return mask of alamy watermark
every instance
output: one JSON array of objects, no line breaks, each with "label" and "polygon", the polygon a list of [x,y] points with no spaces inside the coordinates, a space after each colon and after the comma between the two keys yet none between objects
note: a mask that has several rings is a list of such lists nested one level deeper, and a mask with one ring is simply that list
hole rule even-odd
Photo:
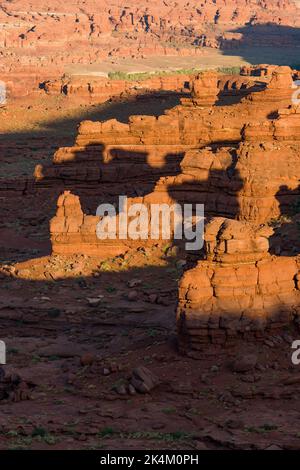
[{"label": "alamy watermark", "polygon": [[4,341],[0,340],[0,365],[5,365],[6,363],[6,345]]},{"label": "alamy watermark", "polygon": [[300,365],[300,340],[295,340],[294,342],[293,340],[292,346],[291,346],[294,351],[291,358],[292,362],[292,364],[297,366]]},{"label": "alamy watermark", "polygon": [[129,204],[126,196],[119,196],[119,204],[117,209],[113,204],[101,204],[97,209],[96,215],[100,218],[96,228],[97,237],[102,240],[113,240],[117,239],[122,240],[172,240],[186,240],[185,247],[187,251],[195,251],[203,248],[204,240],[204,204],[170,204],[145,204],[141,203]]},{"label": "alamy watermark", "polygon": [[2,81],[0,79],[0,106],[6,104],[7,94],[6,88],[6,84]]},{"label": "alamy watermark", "polygon": [[295,88],[295,90],[292,95],[292,103],[295,105],[300,105],[300,80],[296,80],[295,82],[294,80],[294,84],[293,88]]}]

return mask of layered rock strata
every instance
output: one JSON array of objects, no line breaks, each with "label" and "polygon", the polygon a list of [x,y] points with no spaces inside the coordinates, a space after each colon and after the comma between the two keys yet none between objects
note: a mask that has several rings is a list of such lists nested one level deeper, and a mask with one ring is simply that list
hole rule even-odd
[{"label": "layered rock strata", "polygon": [[0,36],[1,58],[0,73],[9,74],[16,96],[33,90],[32,74],[36,76],[40,82],[62,76],[68,66],[75,67],[76,72],[86,73],[86,65],[97,64],[106,61],[106,69],[110,67],[115,58],[121,60],[162,56],[196,56],[206,54],[206,48],[220,48],[225,51],[231,51],[241,46],[259,46],[286,47],[290,49],[299,47],[299,9],[295,1],[291,0],[225,0],[204,0],[200,6],[198,1],[179,0],[151,2],[147,0],[137,4],[136,0],[129,0],[125,3],[121,0],[86,0],[84,5],[77,0],[63,4],[62,0],[53,0],[50,7],[44,0],[16,0],[4,2],[0,10]]},{"label": "layered rock strata", "polygon": [[[159,116],[130,116],[128,125],[114,120],[103,122],[86,121],[80,125],[76,142],[74,147],[60,149],[55,155],[52,166],[37,169],[36,175],[41,185],[51,184],[51,180],[62,181],[64,185],[71,181],[88,181],[105,182],[106,171],[110,171],[118,175],[125,181],[137,173],[126,170],[132,167],[133,159],[137,158],[148,167],[147,173],[151,173],[153,166],[164,168],[160,176],[174,174],[174,159],[177,154],[177,166],[184,152],[194,149],[198,149],[212,144],[218,146],[223,143],[235,145],[242,140],[245,124],[255,123],[258,118],[266,119],[280,106],[291,104],[291,70],[279,68],[274,73],[269,85],[240,77],[232,78],[220,76],[214,73],[203,73],[194,79],[191,86],[192,94],[190,98],[183,98],[181,104]],[[285,96],[278,97],[278,89],[273,85],[277,83],[277,75],[285,77],[287,90]],[[106,170],[104,164],[109,162],[111,170]],[[261,101],[249,98],[261,95]],[[231,98],[239,101],[229,106]],[[144,169],[139,172],[144,181]],[[267,92],[267,100],[263,99]],[[244,97],[247,89],[248,96]]]},{"label": "layered rock strata", "polygon": [[154,76],[145,80],[121,80],[105,78],[87,78],[83,77],[73,78],[63,78],[59,80],[47,81],[43,84],[44,89],[47,94],[52,95],[62,94],[73,99],[84,99],[94,103],[103,103],[111,99],[122,96],[136,96],[144,94],[150,94],[156,92],[163,92],[168,91],[177,92],[188,91],[190,76],[184,74],[174,75],[168,76]]},{"label": "layered rock strata", "polygon": [[206,260],[198,262],[197,266],[184,274],[179,287],[179,300],[177,322],[180,346],[183,351],[190,353],[201,350],[208,343],[225,344],[238,337],[260,337],[266,332],[273,333],[300,316],[300,262],[296,257],[278,257],[268,254],[270,229],[265,227],[256,229],[251,224],[222,218],[214,218],[207,224],[205,235]]},{"label": "layered rock strata", "polygon": [[[300,313],[299,280],[299,260],[297,253],[285,255],[279,250],[277,255],[270,248],[274,237],[271,224],[298,204],[300,193],[299,179],[300,169],[298,129],[300,123],[299,107],[291,104],[292,86],[292,69],[282,67],[273,69],[269,78],[251,84],[249,94],[225,96],[220,89],[221,78],[213,73],[199,75],[192,84],[192,97],[183,99],[181,104],[158,118],[149,116],[132,116],[127,125],[113,120],[104,123],[82,122],[75,147],[58,150],[51,167],[37,169],[38,186],[56,181],[73,182],[73,194],[66,192],[59,199],[56,217],[51,221],[51,236],[53,252],[65,254],[83,253],[105,258],[126,252],[141,245],[172,241],[175,233],[169,232],[169,238],[129,240],[119,239],[101,240],[97,235],[97,225],[101,219],[94,213],[90,216],[81,205],[83,192],[100,185],[104,202],[116,201],[117,194],[127,194],[129,206],[142,203],[149,207],[154,203],[171,205],[175,203],[204,204],[207,221],[205,236],[205,249],[195,267],[185,273],[180,283],[177,325],[181,350],[193,354],[208,343],[225,344],[238,337],[260,337],[267,332],[272,333],[293,320],[297,320]],[[227,83],[226,91],[239,91],[239,86],[231,86],[246,78],[238,77]],[[132,184],[140,188],[132,194]],[[231,102],[238,95],[240,100]]]},{"label": "layered rock strata", "polygon": [[[204,0],[201,5],[195,0],[189,1],[185,0],[153,3],[146,0],[137,5],[136,0],[128,0],[125,5],[121,0],[105,1],[87,0],[83,6],[78,0],[64,4],[59,0],[52,1],[51,7],[44,1],[30,0],[17,0],[4,4],[0,12],[0,20],[2,24],[0,43],[5,59],[15,60],[28,65],[50,66],[68,63],[88,63],[109,57],[147,56],[155,54],[180,54],[189,55],[195,53],[201,46],[224,47],[224,42],[231,48],[240,43],[252,44],[255,39],[255,26],[262,26],[261,34],[266,45],[282,45],[282,34],[277,25],[293,28],[299,26],[299,18],[297,4],[292,0],[277,1],[271,0],[264,2],[257,0]],[[294,38],[293,31],[285,30],[285,41],[288,45]],[[239,29],[252,26],[244,35]],[[270,32],[267,25],[274,25]]]}]

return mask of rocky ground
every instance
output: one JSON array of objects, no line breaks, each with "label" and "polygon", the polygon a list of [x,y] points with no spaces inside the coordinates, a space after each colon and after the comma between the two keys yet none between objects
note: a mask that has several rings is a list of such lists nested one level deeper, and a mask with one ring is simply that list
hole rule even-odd
[{"label": "rocky ground", "polygon": [[38,261],[30,273],[31,279],[42,271],[48,273],[50,282],[41,282],[27,279],[26,265],[19,267],[18,279],[11,277],[15,269],[2,267],[0,308],[1,326],[0,336],[7,344],[7,365],[1,370],[0,393],[0,448],[53,449],[257,449],[276,448],[299,449],[299,368],[291,363],[291,344],[300,334],[291,328],[260,342],[242,342],[226,348],[208,347],[198,360],[180,356],[176,347],[175,312],[177,297],[177,283],[186,260],[179,259],[173,249],[147,251],[141,248],[137,253],[101,263],[94,259],[82,256],[68,258],[53,256]]},{"label": "rocky ground", "polygon": [[[122,269],[123,260],[115,260],[110,267],[103,263],[89,277],[83,274],[92,267],[93,260],[82,257],[66,260],[55,257],[45,259],[42,268],[55,278],[47,283],[12,279],[2,275],[0,312],[1,318],[1,335],[8,347],[7,364],[0,386],[0,448],[129,449],[133,448],[183,449],[264,449],[272,446],[289,449],[299,449],[299,387],[300,377],[297,367],[291,364],[291,341],[298,336],[296,331],[286,331],[259,344],[243,343],[228,349],[208,348],[198,361],[182,356],[177,353],[174,311],[177,299],[177,283],[181,265],[172,258],[167,261],[163,255],[142,253],[141,257],[148,256],[150,265],[131,271]],[[132,378],[135,374],[142,378],[132,386]],[[80,273],[77,278],[63,278],[76,272]],[[151,266],[156,256],[155,267]]]},{"label": "rocky ground", "polygon": [[[2,181],[12,178],[12,191],[1,196],[1,222],[0,339],[7,343],[7,365],[0,369],[0,449],[296,449],[300,448],[299,409],[300,369],[291,362],[293,340],[299,338],[299,332],[292,327],[285,327],[280,333],[257,342],[245,341],[224,347],[208,346],[197,360],[179,354],[176,341],[175,318],[179,280],[184,269],[193,264],[193,260],[171,245],[140,248],[109,260],[101,260],[81,255],[69,257],[50,254],[49,233],[49,219],[55,212],[56,195],[46,200],[33,194],[25,197],[16,184],[30,175],[33,164],[50,161],[55,145],[71,145],[76,132],[76,124],[91,112],[101,120],[116,110],[115,103],[91,109],[66,105],[62,97],[41,97],[32,104],[22,100],[8,109],[1,109]],[[135,113],[162,113],[156,101],[132,103]],[[123,120],[133,113],[129,103],[119,103],[117,108]],[[162,107],[174,106],[173,95]]]}]

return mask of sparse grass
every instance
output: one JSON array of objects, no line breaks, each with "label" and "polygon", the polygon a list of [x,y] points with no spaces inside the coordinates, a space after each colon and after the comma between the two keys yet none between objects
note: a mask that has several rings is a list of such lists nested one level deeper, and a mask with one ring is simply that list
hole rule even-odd
[{"label": "sparse grass", "polygon": [[113,429],[114,428],[108,427],[104,427],[99,433],[99,437],[103,438],[107,438],[112,436],[116,434],[118,432]]},{"label": "sparse grass", "polygon": [[110,271],[112,270],[111,266],[107,261],[103,261],[100,266],[100,271]]},{"label": "sparse grass", "polygon": [[165,407],[167,408],[163,408],[162,411],[164,413],[168,415],[170,415],[176,413],[176,411],[177,411],[175,407]]},{"label": "sparse grass", "polygon": [[[122,432],[108,426],[103,428],[97,435],[99,439],[109,439],[119,437],[117,438],[132,440],[150,440],[168,442],[179,442],[193,439],[193,434],[189,432],[179,430],[174,432],[141,431],[129,432]],[[30,436],[23,436],[18,433],[18,431],[10,431],[5,435],[12,439],[10,447],[12,449],[24,449],[29,448],[35,442],[44,443],[51,446],[56,444],[59,442],[59,438],[52,434],[42,427],[36,427]],[[171,414],[176,412],[176,408],[165,408],[166,414]],[[77,433],[71,430],[66,434],[75,436]],[[91,447],[99,448],[99,444],[95,443]],[[102,448],[104,444],[100,444]]]},{"label": "sparse grass", "polygon": [[19,354],[19,350],[16,348],[8,348],[7,353],[10,354],[14,355]]},{"label": "sparse grass", "polygon": [[172,244],[170,243],[168,243],[162,247],[162,251],[164,255],[166,255],[168,251],[172,246]]},{"label": "sparse grass", "polygon": [[8,446],[8,450],[25,450],[30,449],[30,448],[32,444],[33,440],[30,436],[26,436],[26,437],[21,436],[16,439]]},{"label": "sparse grass", "polygon": [[101,450],[105,448],[104,444],[100,443],[96,443],[91,445],[89,444],[88,443],[85,447],[86,450],[90,450],[93,451],[97,450]]},{"label": "sparse grass", "polygon": [[31,359],[31,360],[33,364],[37,364],[37,363],[41,362],[41,357],[38,355],[33,355]]},{"label": "sparse grass", "polygon": [[215,70],[221,74],[231,75],[240,74],[240,67],[236,66],[237,67],[220,67],[216,69],[195,69],[197,68],[185,69],[171,70],[167,71],[161,70],[162,71],[145,72],[129,73],[120,71],[110,72],[108,74],[108,78],[112,80],[140,81],[144,81],[156,77],[168,76],[181,75],[195,75],[202,72],[206,72],[210,70]]},{"label": "sparse grass", "polygon": [[117,80],[138,81],[144,81],[150,79],[154,77],[168,76],[177,75],[191,75],[199,73],[199,70],[195,69],[179,69],[181,70],[165,71],[142,72],[132,73],[128,73],[120,71],[112,72],[108,72],[108,78],[112,80]]},{"label": "sparse grass", "polygon": [[55,445],[58,441],[59,443],[59,439],[56,436],[48,434],[42,438],[42,441],[49,445]]},{"label": "sparse grass", "polygon": [[20,450],[25,449],[31,446],[34,441],[46,443],[48,445],[55,445],[59,440],[57,437],[49,433],[45,428],[41,427],[37,427],[32,431],[31,436],[26,436],[20,435],[17,430],[12,430],[6,433],[7,437],[14,439],[9,447],[11,450],[15,450],[20,449]]},{"label": "sparse grass", "polygon": [[53,403],[55,406],[63,405],[65,403],[64,400],[58,399],[56,400],[54,400]]},{"label": "sparse grass", "polygon": [[240,73],[241,67],[237,66],[232,66],[234,67],[220,67],[216,69],[220,74],[229,75],[239,75]]},{"label": "sparse grass", "polygon": [[278,426],[266,423],[261,426],[255,427],[254,426],[246,427],[245,430],[246,431],[250,433],[264,434],[278,429]]},{"label": "sparse grass", "polygon": [[113,293],[117,291],[117,290],[116,288],[112,286],[108,286],[106,289],[107,292],[109,293]]},{"label": "sparse grass", "polygon": [[188,432],[182,431],[178,431],[167,433],[152,431],[121,432],[116,430],[108,426],[98,433],[99,438],[103,438],[108,439],[112,437],[117,437],[130,440],[136,440],[140,439],[151,440],[157,440],[167,442],[181,441],[193,439],[193,434]]},{"label": "sparse grass", "polygon": [[49,356],[48,359],[49,361],[53,362],[61,359],[60,358],[60,357],[53,355],[51,356]]},{"label": "sparse grass", "polygon": [[151,328],[150,327],[147,331],[147,335],[152,338],[156,337],[159,333],[159,331],[155,329]]},{"label": "sparse grass", "polygon": [[114,390],[121,386],[126,385],[126,383],[127,383],[125,379],[121,378],[119,379],[115,382],[114,382],[112,386],[112,390]]},{"label": "sparse grass", "polygon": [[18,435],[18,431],[14,430],[9,430],[11,431],[8,431],[6,435],[11,438],[19,436]]},{"label": "sparse grass", "polygon": [[32,433],[32,437],[43,437],[47,435],[47,430],[45,428],[41,427],[38,427],[34,428],[34,429]]},{"label": "sparse grass", "polygon": [[147,289],[153,289],[153,285],[148,283],[143,283],[142,285],[143,289],[149,290]]},{"label": "sparse grass", "polygon": [[125,434],[125,435],[121,433],[122,437],[125,437],[129,439],[138,439],[157,440],[167,442],[181,441],[185,440],[189,440],[193,438],[193,434],[191,433],[186,432],[182,431],[178,431],[169,433],[166,433],[149,431],[147,432],[136,432]]}]

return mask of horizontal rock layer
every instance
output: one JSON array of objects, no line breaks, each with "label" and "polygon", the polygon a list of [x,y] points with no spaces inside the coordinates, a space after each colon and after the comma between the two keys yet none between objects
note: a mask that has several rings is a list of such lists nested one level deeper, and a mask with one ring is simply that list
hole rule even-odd
[{"label": "horizontal rock layer", "polygon": [[224,344],[239,336],[243,337],[261,337],[265,331],[271,331],[279,329],[300,316],[300,263],[298,257],[275,257],[268,254],[270,229],[266,228],[254,229],[250,224],[217,217],[206,226],[205,242],[207,255],[205,261],[198,262],[197,266],[185,273],[180,283],[177,322],[180,345],[183,351],[188,352],[200,350],[209,342]]},{"label": "horizontal rock layer", "polygon": [[[128,205],[144,203],[149,209],[152,204],[204,204],[207,221],[205,236],[205,251],[196,253],[200,260],[192,269],[186,271],[180,283],[177,321],[180,350],[194,354],[209,342],[223,344],[237,337],[261,337],[264,333],[275,330],[298,318],[300,313],[299,260],[296,244],[285,256],[284,244],[289,244],[284,231],[279,239],[274,223],[297,209],[300,196],[299,174],[300,170],[299,107],[292,103],[293,85],[291,68],[278,67],[258,81],[243,77],[223,78],[213,73],[201,74],[194,79],[191,88],[191,97],[182,99],[182,103],[161,116],[132,116],[127,124],[114,120],[99,122],[86,121],[81,123],[74,148],[61,148],[55,155],[52,166],[36,168],[36,188],[48,188],[61,182],[73,192],[66,192],[59,198],[57,213],[51,222],[51,237],[53,252],[65,254],[83,253],[104,258],[117,255],[144,245],[172,241],[174,232],[156,239],[124,240],[117,231],[116,239],[102,240],[97,237],[97,226],[100,220],[95,211],[87,212],[83,204],[87,195],[99,202],[117,202],[117,195],[128,195]],[[299,220],[291,218],[291,227]]]}]

